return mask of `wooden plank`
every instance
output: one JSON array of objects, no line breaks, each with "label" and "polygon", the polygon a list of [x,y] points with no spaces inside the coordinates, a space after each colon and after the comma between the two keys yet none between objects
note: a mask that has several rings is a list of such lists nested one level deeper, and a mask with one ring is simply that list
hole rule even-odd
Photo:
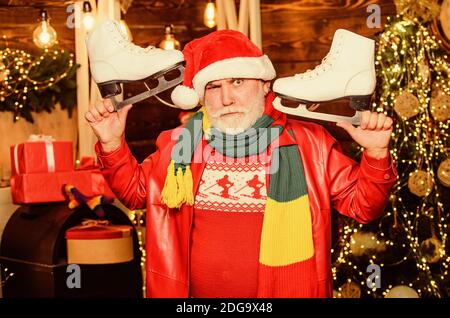
[{"label": "wooden plank", "polygon": [[342,0],[338,1],[304,0],[295,1],[285,0],[273,0],[269,1],[262,1],[261,10],[263,15],[282,12],[283,15],[286,14],[284,21],[294,21],[309,19],[319,19],[342,16],[367,16],[367,6],[374,4],[379,5],[382,15],[385,15],[395,11],[395,6],[393,0]]},{"label": "wooden plank", "polygon": [[[320,20],[309,20],[293,24],[272,24],[268,27],[264,25],[263,28],[264,39],[263,44],[263,50],[274,62],[283,61],[307,61],[322,58],[327,54],[330,48],[335,30],[342,28],[359,34],[367,37],[374,38],[374,34],[381,29],[370,29],[366,27],[364,18],[355,18],[351,19],[343,18],[335,18],[324,21]],[[284,30],[280,33],[278,30]]]}]

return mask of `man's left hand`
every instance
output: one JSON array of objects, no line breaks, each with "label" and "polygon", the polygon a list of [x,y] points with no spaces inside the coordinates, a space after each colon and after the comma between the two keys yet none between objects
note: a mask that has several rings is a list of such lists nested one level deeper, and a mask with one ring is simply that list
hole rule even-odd
[{"label": "man's left hand", "polygon": [[365,148],[366,153],[371,157],[378,159],[386,157],[388,154],[388,148],[391,135],[393,128],[393,119],[381,113],[366,111],[362,113],[361,125],[355,128],[350,122],[341,122],[337,123],[337,126],[342,128],[347,131],[352,138],[360,145]]}]

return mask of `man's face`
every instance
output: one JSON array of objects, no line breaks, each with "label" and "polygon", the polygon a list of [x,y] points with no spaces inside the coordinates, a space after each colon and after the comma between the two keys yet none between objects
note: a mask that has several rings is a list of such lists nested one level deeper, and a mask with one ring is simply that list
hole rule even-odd
[{"label": "man's face", "polygon": [[205,88],[205,102],[207,114],[212,126],[224,133],[229,134],[238,134],[250,128],[263,113],[265,104],[265,96],[268,92],[270,83],[262,81],[258,79],[249,79],[231,78],[209,82]]}]

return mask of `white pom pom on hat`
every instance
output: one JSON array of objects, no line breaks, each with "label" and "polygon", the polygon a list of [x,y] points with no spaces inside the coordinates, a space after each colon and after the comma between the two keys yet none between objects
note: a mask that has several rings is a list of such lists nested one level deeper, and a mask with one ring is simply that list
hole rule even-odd
[{"label": "white pom pom on hat", "polygon": [[183,85],[178,85],[180,86],[175,87],[171,94],[171,98],[174,104],[180,108],[185,110],[194,108],[198,105],[199,101],[199,97],[194,89],[191,88]]},{"label": "white pom pom on hat", "polygon": [[242,33],[238,31],[230,30],[220,30],[211,33],[201,38],[192,41],[185,46],[183,52],[186,63],[183,84],[176,87],[172,92],[171,97],[174,104],[178,107],[184,109],[191,109],[196,107],[203,98],[206,84],[212,81],[228,78],[253,78],[265,80],[272,80],[276,75],[275,70],[269,58],[261,52],[259,48]]}]

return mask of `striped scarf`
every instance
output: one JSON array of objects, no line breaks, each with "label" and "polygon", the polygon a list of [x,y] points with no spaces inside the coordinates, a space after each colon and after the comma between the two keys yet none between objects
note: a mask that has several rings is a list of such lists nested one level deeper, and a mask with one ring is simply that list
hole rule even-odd
[{"label": "striped scarf", "polygon": [[274,95],[270,93],[266,100],[265,113],[247,132],[232,136],[223,134],[210,126],[204,108],[197,112],[185,126],[173,150],[162,194],[162,201],[170,208],[178,208],[183,204],[194,205],[192,174],[190,168],[191,159],[204,134],[210,145],[225,156],[232,157],[242,157],[262,153],[271,145],[271,164],[267,200],[265,208],[260,245],[258,284],[258,297],[309,297],[315,294],[315,268],[311,218],[307,187],[301,157],[292,131],[285,129],[287,120],[286,115],[274,109],[272,105]]}]

